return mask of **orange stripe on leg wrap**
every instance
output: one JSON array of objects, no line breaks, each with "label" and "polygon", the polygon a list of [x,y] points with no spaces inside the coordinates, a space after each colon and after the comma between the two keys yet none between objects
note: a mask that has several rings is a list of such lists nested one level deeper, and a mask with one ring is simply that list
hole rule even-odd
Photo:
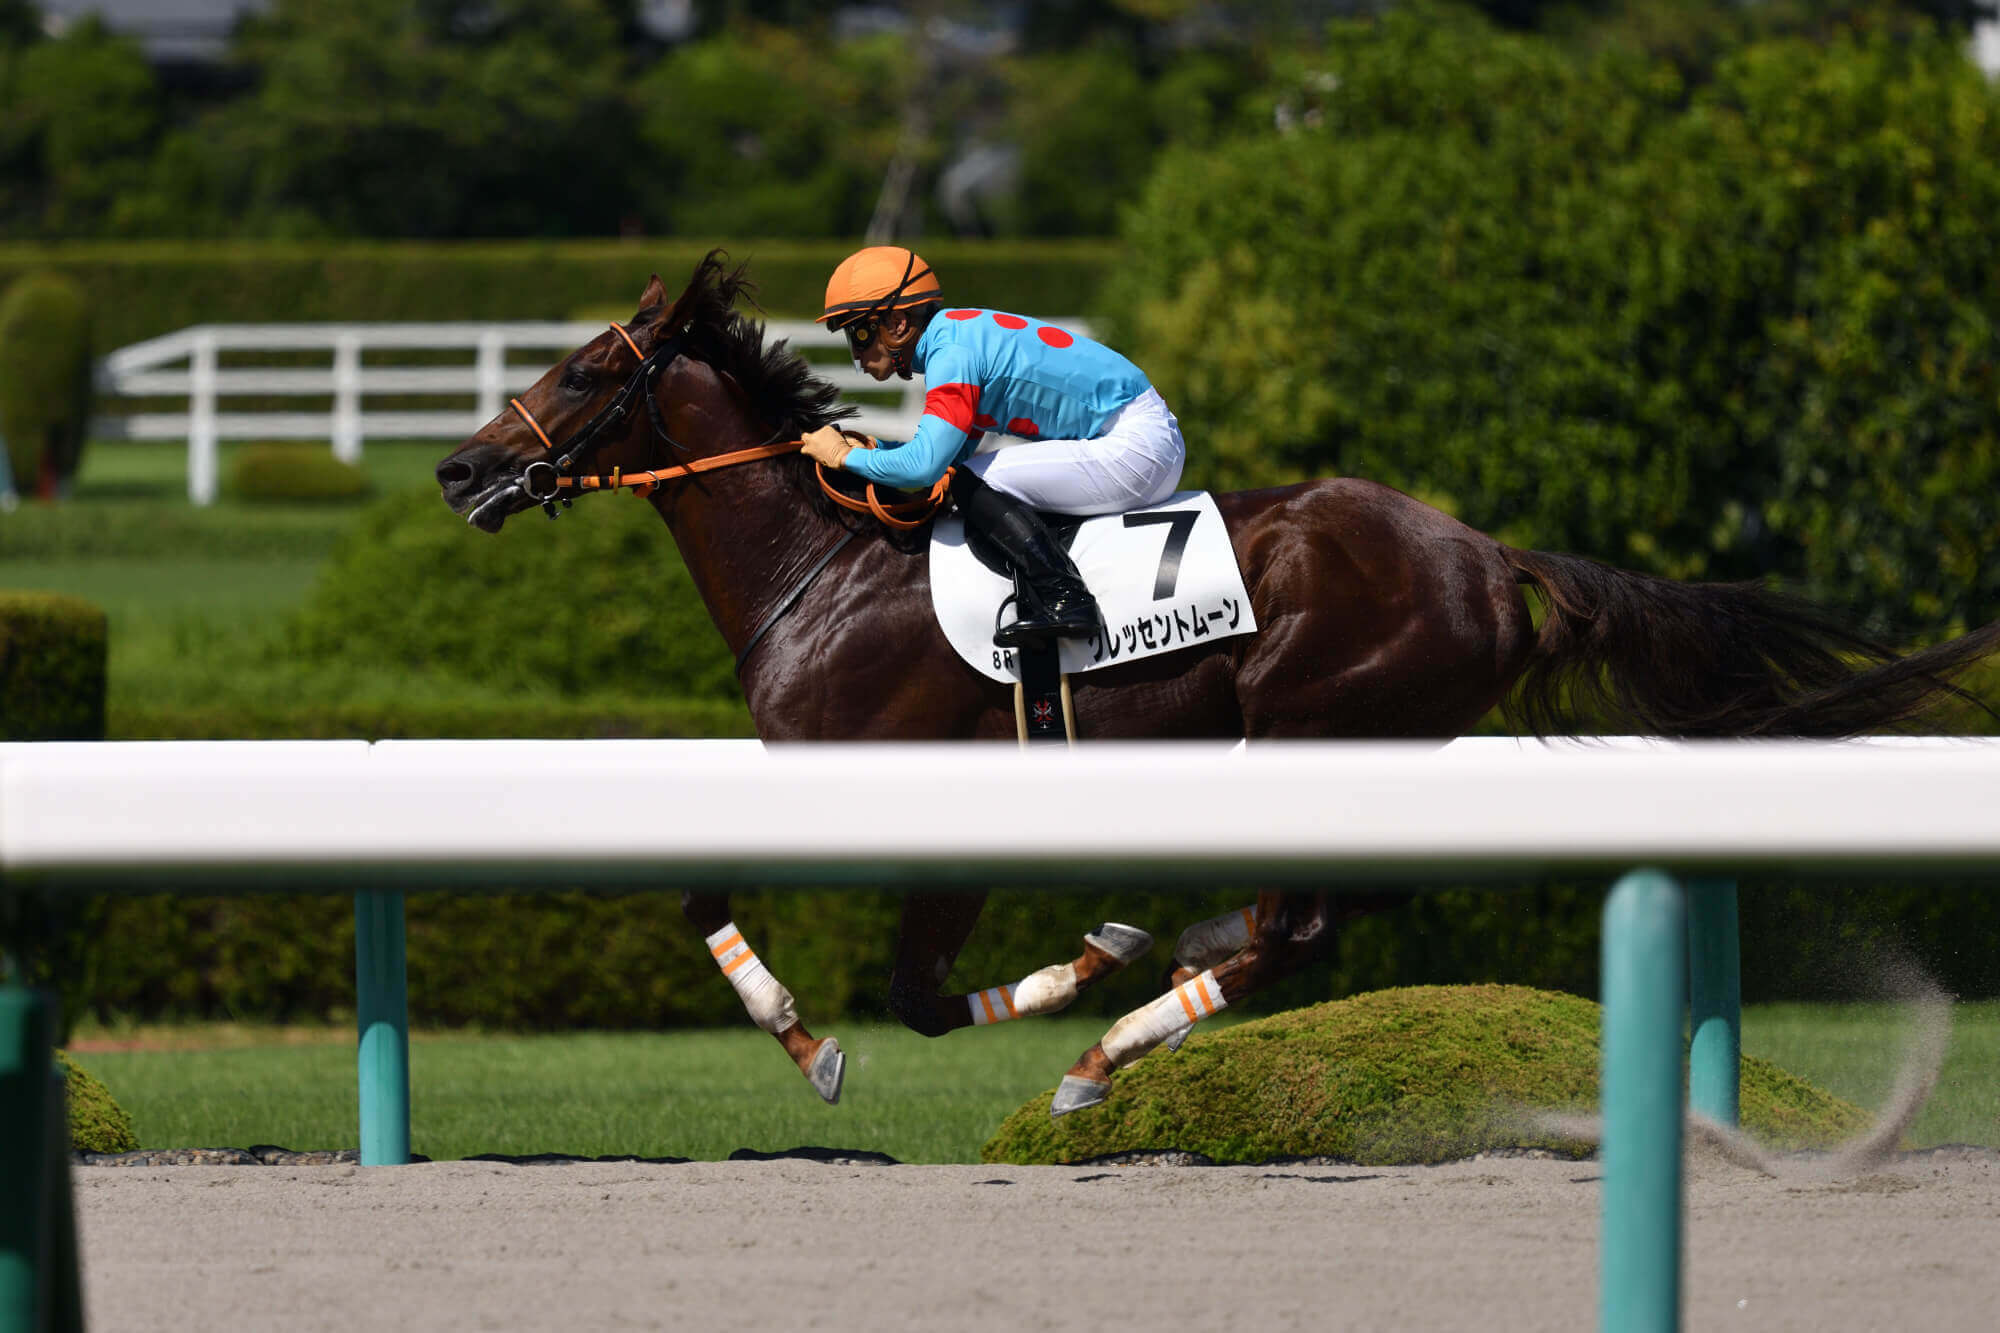
[{"label": "orange stripe on leg wrap", "polygon": [[754,1021],[763,1029],[774,1034],[787,1030],[798,1022],[791,994],[770,972],[743,940],[741,935],[731,923],[706,939],[712,954]]},{"label": "orange stripe on leg wrap", "polygon": [[971,1018],[976,1025],[983,1025],[1006,1021],[1020,1016],[1014,1001],[1012,986],[1001,986],[972,993],[966,997]]}]

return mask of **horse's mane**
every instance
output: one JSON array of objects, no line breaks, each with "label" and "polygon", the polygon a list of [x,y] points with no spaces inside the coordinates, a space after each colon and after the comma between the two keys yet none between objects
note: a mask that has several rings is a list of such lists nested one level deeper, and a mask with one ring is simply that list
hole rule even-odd
[{"label": "horse's mane", "polygon": [[739,300],[755,305],[755,286],[746,276],[747,264],[730,268],[725,252],[712,250],[699,262],[685,291],[675,303],[666,321],[669,328],[688,327],[691,333],[690,351],[719,371],[729,375],[776,428],[799,432],[808,431],[854,414],[855,408],[839,405],[838,389],[813,375],[811,366],[781,339],[766,347],[763,324],[735,310]]},{"label": "horse's mane", "polygon": [[[781,339],[766,345],[764,324],[736,310],[739,301],[757,308],[754,284],[747,276],[748,263],[731,266],[726,253],[718,249],[710,251],[697,265],[686,289],[673,305],[665,326],[690,330],[689,353],[732,379],[780,437],[792,437],[852,417],[859,409],[840,403],[838,388],[814,375],[811,364]],[[780,461],[814,511],[861,532],[882,534],[900,549],[913,550],[928,539],[928,526],[901,540],[879,524],[836,506],[824,495],[811,461],[795,454]],[[644,323],[656,313],[656,307],[639,311],[636,322]]]}]

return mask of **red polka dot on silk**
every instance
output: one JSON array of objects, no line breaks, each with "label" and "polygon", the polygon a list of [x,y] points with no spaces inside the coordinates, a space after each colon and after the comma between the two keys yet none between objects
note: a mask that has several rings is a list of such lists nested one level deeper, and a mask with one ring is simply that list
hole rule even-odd
[{"label": "red polka dot on silk", "polygon": [[976,318],[980,312],[975,309],[955,309],[945,312],[945,317],[952,320],[962,321]]},{"label": "red polka dot on silk", "polygon": [[1017,330],[1026,327],[1028,321],[1018,316],[996,312],[993,316],[995,322],[1001,327],[1012,330]]},{"label": "red polka dot on silk", "polygon": [[998,425],[997,419],[987,414],[978,414],[973,417],[972,422],[973,426],[982,430],[996,429]]},{"label": "red polka dot on silk", "polygon": [[1073,345],[1074,337],[1066,331],[1053,326],[1042,326],[1036,330],[1037,336],[1046,344],[1054,348],[1065,348]]},{"label": "red polka dot on silk", "polygon": [[1036,423],[1030,419],[1017,417],[1009,421],[1006,429],[1009,434],[1022,437],[1029,437],[1039,435],[1040,431]]}]

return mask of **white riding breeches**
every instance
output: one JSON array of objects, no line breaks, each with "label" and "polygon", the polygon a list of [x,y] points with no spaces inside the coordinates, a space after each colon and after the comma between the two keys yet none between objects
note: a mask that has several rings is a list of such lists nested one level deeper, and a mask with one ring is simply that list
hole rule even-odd
[{"label": "white riding breeches", "polygon": [[1177,420],[1156,389],[1149,388],[1114,414],[1102,436],[1082,440],[1042,440],[1010,442],[988,452],[976,453],[962,463],[990,485],[1039,510],[1078,515],[1117,513],[1157,503],[1175,492],[1185,463],[1185,445]]}]

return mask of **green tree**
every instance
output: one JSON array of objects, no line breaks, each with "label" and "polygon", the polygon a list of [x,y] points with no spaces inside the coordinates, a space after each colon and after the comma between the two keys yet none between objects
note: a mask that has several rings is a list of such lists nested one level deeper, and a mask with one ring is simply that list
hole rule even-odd
[{"label": "green tree", "polygon": [[1009,130],[1021,149],[1020,186],[1010,229],[1033,235],[1102,234],[1115,230],[1117,210],[1137,194],[1154,160],[1156,145],[1152,103],[1130,52],[1118,43],[1106,42],[1087,48],[1032,57],[1017,62],[1012,70]]},{"label": "green tree", "polygon": [[1987,556],[2000,536],[2000,273],[1993,264],[1993,220],[2000,215],[2000,97],[1950,39],[1905,40],[1875,33],[1821,47],[1797,40],[1754,46],[1725,62],[1688,115],[1674,122],[1649,160],[1659,164],[1647,202],[1658,224],[1684,237],[1706,280],[1676,294],[1679,304],[1702,300],[1727,338],[1708,348],[1710,367],[1733,361],[1738,371],[1715,405],[1713,429],[1758,466],[1762,524],[1784,572],[1804,575],[1816,588],[1930,625],[1979,623],[2000,611],[2000,571]]},{"label": "green tree", "polygon": [[98,231],[111,219],[122,196],[143,182],[160,129],[159,93],[152,73],[136,43],[113,35],[93,16],[73,25],[61,38],[29,41],[0,50],[0,101],[7,107],[0,139],[0,226],[13,235],[62,235]]},{"label": "green tree", "polygon": [[1691,94],[1672,67],[1615,51],[1581,61],[1544,39],[1493,33],[1469,16],[1413,5],[1375,24],[1339,24],[1328,47],[1268,94],[1284,132],[1168,157],[1125,229],[1130,261],[1106,295],[1133,354],[1162,385],[1197,445],[1193,479],[1234,486],[1340,471],[1369,475],[1435,499],[1513,541],[1573,550],[1680,577],[1788,576],[1890,622],[1940,630],[2000,613],[2000,575],[1983,556],[1995,541],[2000,392],[1991,351],[2000,293],[1985,243],[2000,197],[2000,103],[1952,38],[1876,34],[1755,45],[1723,64],[1714,83]]},{"label": "green tree", "polygon": [[629,116],[621,95],[624,62],[619,11],[591,0],[433,0],[414,6],[395,0],[279,0],[268,15],[246,24],[237,53],[259,73],[258,90],[215,116],[175,152],[202,158],[221,210],[245,230],[284,233],[426,237],[611,234],[634,207],[622,165],[633,158]]},{"label": "green tree", "polygon": [[718,238],[859,235],[867,225],[884,171],[896,149],[898,107],[907,78],[902,39],[889,35],[827,46],[801,31],[744,25],[709,40],[683,45],[642,75],[633,89],[644,170],[644,214],[650,229]]}]

